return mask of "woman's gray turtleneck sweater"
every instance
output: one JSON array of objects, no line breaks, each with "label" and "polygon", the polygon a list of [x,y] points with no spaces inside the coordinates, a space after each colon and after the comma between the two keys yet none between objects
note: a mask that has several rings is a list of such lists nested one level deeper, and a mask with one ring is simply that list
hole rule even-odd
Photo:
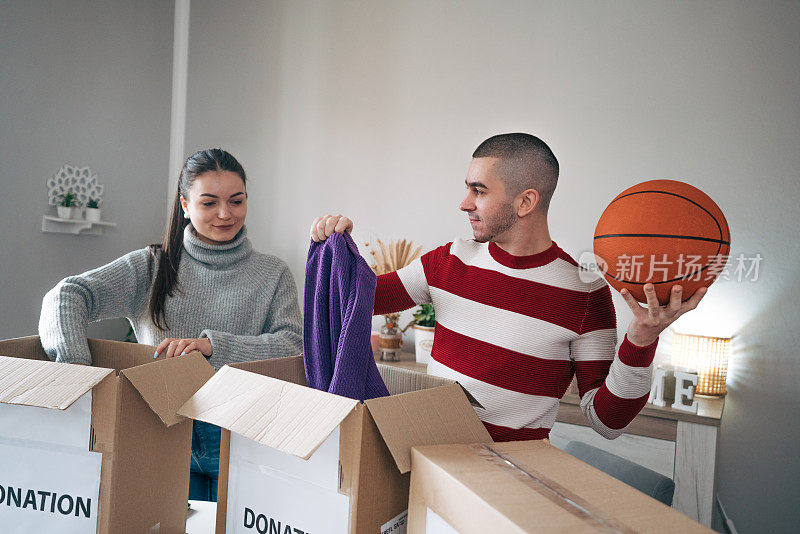
[{"label": "woman's gray turtleneck sweater", "polygon": [[88,322],[124,316],[131,322],[139,343],[157,345],[166,338],[188,338],[209,337],[213,354],[208,360],[216,370],[228,363],[297,355],[302,352],[301,321],[296,286],[287,265],[279,258],[253,251],[244,226],[233,242],[223,245],[210,245],[197,238],[189,224],[184,231],[184,245],[178,269],[178,290],[164,301],[168,330],[163,331],[154,326],[149,316],[149,299],[154,275],[148,273],[148,248],[134,251],[102,267],[62,280],[43,298],[39,329],[42,345],[49,357],[58,362],[90,364],[91,358],[85,337]]}]

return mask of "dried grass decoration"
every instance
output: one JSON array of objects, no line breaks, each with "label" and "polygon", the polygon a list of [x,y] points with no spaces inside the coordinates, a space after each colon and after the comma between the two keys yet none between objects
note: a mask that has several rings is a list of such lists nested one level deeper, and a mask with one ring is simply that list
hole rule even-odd
[{"label": "dried grass decoration", "polygon": [[377,275],[388,273],[399,269],[406,266],[421,255],[422,246],[418,246],[412,255],[413,243],[404,239],[396,241],[392,240],[388,245],[377,239],[377,247],[369,243],[364,243],[369,249],[374,261],[370,266]]},{"label": "dried grass decoration", "polygon": [[[369,243],[364,243],[369,249],[374,261],[370,266],[376,274],[380,275],[395,271],[409,264],[421,255],[422,246],[417,247],[413,252],[413,242],[404,239],[396,241],[392,240],[388,245],[377,239],[377,247]],[[379,341],[379,347],[382,361],[398,361],[403,341],[402,334],[408,326],[401,330],[397,323],[400,314],[384,314],[385,323],[381,330]]]}]

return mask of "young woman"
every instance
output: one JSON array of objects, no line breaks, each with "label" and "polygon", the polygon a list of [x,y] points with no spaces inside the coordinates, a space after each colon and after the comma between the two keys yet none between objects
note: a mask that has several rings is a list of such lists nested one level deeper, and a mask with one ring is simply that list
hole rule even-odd
[{"label": "young woman", "polygon": [[[139,342],[157,346],[156,356],[177,357],[196,349],[204,354],[215,370],[228,363],[294,355],[302,351],[301,322],[296,286],[287,265],[278,258],[253,251],[244,224],[247,208],[246,177],[243,168],[233,156],[220,149],[198,151],[186,161],[181,173],[171,215],[163,242],[130,253],[102,267],[63,280],[44,296],[39,326],[42,345],[50,358],[59,362],[90,364],[91,359],[86,338],[86,326],[91,321],[121,317],[129,319]],[[195,421],[193,434],[189,499],[216,500],[219,453],[219,427]]]}]

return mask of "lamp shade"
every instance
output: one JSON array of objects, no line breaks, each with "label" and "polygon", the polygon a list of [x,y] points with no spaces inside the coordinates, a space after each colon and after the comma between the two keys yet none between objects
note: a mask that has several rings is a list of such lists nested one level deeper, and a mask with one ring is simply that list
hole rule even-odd
[{"label": "lamp shade", "polygon": [[726,383],[728,363],[730,352],[730,339],[680,334],[675,333],[673,340],[673,347],[671,361],[672,365],[698,370],[698,383],[695,393],[700,395],[717,396],[722,396],[726,394]]}]

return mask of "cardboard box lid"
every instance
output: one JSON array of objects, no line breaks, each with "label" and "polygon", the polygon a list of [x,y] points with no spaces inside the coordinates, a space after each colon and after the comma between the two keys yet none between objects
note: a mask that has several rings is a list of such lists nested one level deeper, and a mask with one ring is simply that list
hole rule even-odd
[{"label": "cardboard box lid", "polygon": [[411,471],[411,448],[415,446],[456,443],[492,443],[492,438],[477,416],[462,387],[455,382],[448,385],[413,392],[368,400],[365,403],[394,459],[401,474]]},{"label": "cardboard box lid", "polygon": [[114,371],[110,369],[13,357],[0,356],[0,402],[63,410],[69,406]]},{"label": "cardboard box lid", "polygon": [[260,443],[307,460],[333,431],[359,405],[358,401],[262,375],[226,366],[222,368],[193,396],[178,410],[179,414],[223,427]]},{"label": "cardboard box lid", "polygon": [[139,393],[148,405],[158,416],[167,428],[186,419],[177,414],[178,409],[204,384],[214,375],[214,369],[200,352],[194,351],[187,355],[166,359],[122,370],[120,374],[126,378]]},{"label": "cardboard box lid", "polygon": [[444,445],[415,448],[415,467],[430,473],[424,465],[437,466],[436,475],[445,485],[434,492],[440,497],[436,513],[447,512],[446,520],[457,521],[465,502],[464,496],[456,487],[466,490],[486,504],[486,510],[470,509],[470,521],[486,513],[499,514],[519,527],[522,532],[544,531],[681,532],[712,532],[700,524],[662,503],[554,447],[544,440],[477,445]]}]

